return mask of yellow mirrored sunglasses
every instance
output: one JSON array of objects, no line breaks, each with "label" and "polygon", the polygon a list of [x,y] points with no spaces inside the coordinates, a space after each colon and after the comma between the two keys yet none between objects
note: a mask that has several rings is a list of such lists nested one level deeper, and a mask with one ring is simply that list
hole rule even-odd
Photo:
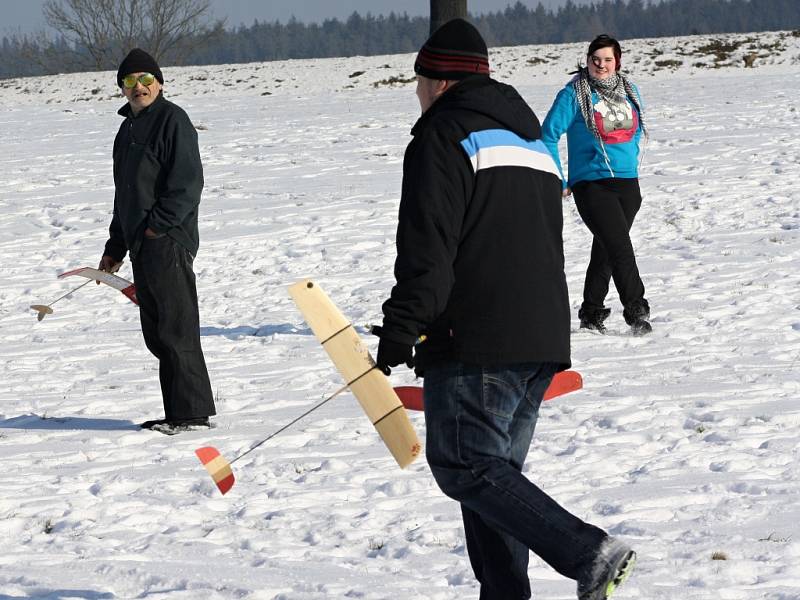
[{"label": "yellow mirrored sunglasses", "polygon": [[130,89],[135,88],[138,82],[145,86],[149,86],[154,82],[156,78],[153,74],[149,73],[144,73],[137,76],[132,74],[127,76],[123,77],[122,82],[125,88]]}]

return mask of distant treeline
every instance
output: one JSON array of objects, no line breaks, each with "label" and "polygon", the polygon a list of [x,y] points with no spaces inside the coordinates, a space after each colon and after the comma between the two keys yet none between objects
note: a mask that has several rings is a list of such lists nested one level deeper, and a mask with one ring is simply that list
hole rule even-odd
[{"label": "distant treeline", "polygon": [[[496,46],[586,41],[605,31],[621,39],[717,33],[800,29],[800,0],[603,0],[587,5],[568,2],[559,9],[529,8],[519,2],[503,10],[471,17],[491,47]],[[305,24],[292,19],[288,23],[255,21],[252,25],[218,29],[212,39],[189,53],[183,64],[219,64],[288,59],[405,53],[416,51],[428,36],[428,18],[394,13],[384,16],[353,14],[344,21],[330,19],[320,23]],[[0,49],[0,78],[47,74],[75,70],[68,64],[58,63],[66,42],[61,38],[44,43],[25,36],[3,37]]]}]

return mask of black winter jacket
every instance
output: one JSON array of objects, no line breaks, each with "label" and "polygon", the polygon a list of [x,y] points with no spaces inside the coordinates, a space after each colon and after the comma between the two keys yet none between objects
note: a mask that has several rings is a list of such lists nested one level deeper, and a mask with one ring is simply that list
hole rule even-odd
[{"label": "black winter jacket", "polygon": [[472,76],[455,85],[436,101],[415,124],[404,158],[402,191],[397,234],[396,284],[383,307],[384,316],[382,337],[409,344],[425,333],[427,340],[416,347],[417,374],[423,374],[426,367],[446,359],[489,366],[531,362],[555,362],[566,368],[570,365],[570,320],[562,241],[562,187],[558,170],[542,141],[539,121],[515,89],[484,76]]},{"label": "black winter jacket", "polygon": [[113,218],[109,230],[110,235],[104,253],[121,262],[127,251],[134,259],[141,245],[145,229],[149,227],[158,234],[167,234],[195,256],[199,247],[198,210],[204,181],[196,130],[184,110],[160,96],[135,117],[127,104],[117,112],[125,118],[114,141],[113,154],[115,193]]}]

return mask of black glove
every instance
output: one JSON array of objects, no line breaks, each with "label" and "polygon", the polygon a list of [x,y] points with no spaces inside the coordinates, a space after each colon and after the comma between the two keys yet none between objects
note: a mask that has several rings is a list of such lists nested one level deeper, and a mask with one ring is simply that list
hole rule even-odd
[{"label": "black glove", "polygon": [[413,349],[413,345],[393,341],[385,338],[380,338],[377,354],[376,366],[387,376],[391,374],[391,368],[399,365],[405,363],[407,367],[413,368],[414,364]]}]

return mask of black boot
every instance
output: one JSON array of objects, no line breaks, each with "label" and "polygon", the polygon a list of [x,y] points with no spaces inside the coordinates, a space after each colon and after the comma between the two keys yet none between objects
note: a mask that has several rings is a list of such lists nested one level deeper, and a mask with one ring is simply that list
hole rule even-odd
[{"label": "black boot", "polygon": [[652,328],[648,320],[650,317],[650,309],[649,304],[646,299],[632,303],[624,308],[623,315],[627,324],[631,325],[631,330],[633,334],[638,336],[647,334],[651,332]]},{"label": "black boot", "polygon": [[139,425],[143,429],[148,429],[169,435],[191,430],[197,427],[212,427],[208,417],[196,417],[198,418],[178,419],[158,419],[144,422]]},{"label": "black boot", "polygon": [[581,307],[578,314],[580,321],[580,328],[597,331],[600,333],[606,333],[606,328],[604,322],[610,314],[611,310],[608,308],[603,308],[597,309]]}]

